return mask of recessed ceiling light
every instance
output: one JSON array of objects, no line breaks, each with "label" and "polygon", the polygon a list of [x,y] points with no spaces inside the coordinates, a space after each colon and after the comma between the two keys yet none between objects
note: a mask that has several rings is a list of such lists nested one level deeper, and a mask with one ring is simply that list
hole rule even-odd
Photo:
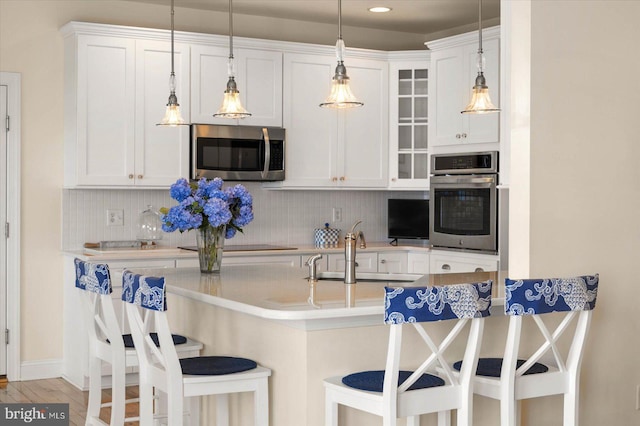
[{"label": "recessed ceiling light", "polygon": [[388,7],[381,6],[379,7],[372,7],[368,9],[370,12],[379,13],[383,13],[391,11],[392,9]]}]

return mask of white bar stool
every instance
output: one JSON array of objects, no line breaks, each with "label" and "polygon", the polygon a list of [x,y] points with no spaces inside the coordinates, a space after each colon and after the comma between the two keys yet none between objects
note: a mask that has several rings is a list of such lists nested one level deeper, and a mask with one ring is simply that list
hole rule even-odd
[{"label": "white bar stool", "polygon": [[[477,364],[485,317],[490,314],[492,280],[481,283],[426,287],[385,287],[385,323],[390,325],[390,335],[385,370],[367,371],[325,379],[325,425],[338,426],[338,408],[340,404],[382,416],[384,426],[396,426],[397,418],[406,417],[408,426],[418,426],[420,414],[438,413],[438,426],[450,426],[450,410],[457,410],[457,425],[462,426],[471,426],[473,409],[472,378]],[[422,364],[414,371],[400,370],[403,327],[410,325],[415,328],[428,347]],[[470,328],[464,355],[465,366],[460,374],[454,374],[445,352],[469,322]],[[432,323],[451,319],[451,330],[437,345],[428,330]],[[436,369],[441,369],[442,374],[435,373]]]},{"label": "white bar stool", "polygon": [[[520,400],[553,395],[564,395],[563,426],[579,426],[579,388],[580,370],[586,338],[596,301],[599,278],[598,274],[568,278],[505,280],[505,313],[510,317],[504,358],[480,358],[474,380],[474,393],[501,401],[501,426],[514,426],[520,424],[519,406]],[[521,335],[524,320],[534,321],[543,338],[542,344],[529,358],[518,359],[521,338],[532,339],[531,335]],[[563,340],[570,344],[568,353],[563,353],[560,349]],[[559,323],[552,332],[547,325],[551,319]],[[573,322],[577,323],[573,333],[565,333]],[[453,365],[459,369],[461,361]]]},{"label": "white bar stool", "polygon": [[[127,316],[139,358],[140,368],[140,426],[153,425],[153,392],[159,390],[167,395],[167,423],[172,426],[181,426],[183,422],[183,398],[207,395],[216,395],[217,426],[229,425],[228,394],[243,392],[254,392],[254,425],[259,426],[267,426],[269,422],[268,379],[272,371],[260,366],[253,360],[224,356],[206,356],[178,359],[174,346],[170,344],[171,336],[166,311],[166,302],[165,281],[163,277],[151,277],[135,274],[125,270],[123,274],[123,291],[122,298],[126,303]],[[155,328],[161,346],[155,345],[149,333]]]},{"label": "white bar stool", "polygon": [[[121,333],[111,296],[112,284],[108,265],[83,261],[75,258],[76,279],[75,285],[81,292],[81,299],[85,309],[83,319],[87,326],[89,350],[89,396],[85,425],[122,425],[126,421],[137,421],[138,417],[125,418],[125,408],[127,402],[138,402],[138,398],[125,400],[126,388],[126,373],[128,367],[138,367],[138,360],[136,352],[132,345],[132,337]],[[177,349],[184,356],[199,354],[203,347],[203,343],[178,335],[173,335],[173,340],[178,344]],[[112,401],[105,403],[101,403],[102,389],[102,361],[109,363],[111,367],[111,383]],[[99,418],[102,407],[111,407],[110,423],[106,423]],[[196,405],[193,409],[200,410]]]}]

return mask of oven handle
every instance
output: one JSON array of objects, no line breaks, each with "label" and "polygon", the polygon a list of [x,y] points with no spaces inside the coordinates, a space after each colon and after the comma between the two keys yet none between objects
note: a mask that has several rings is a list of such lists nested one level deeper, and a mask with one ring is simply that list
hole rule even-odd
[{"label": "oven handle", "polygon": [[262,129],[263,137],[265,144],[265,163],[261,175],[263,179],[266,179],[269,172],[270,158],[270,140],[267,127],[263,127]]},{"label": "oven handle", "polygon": [[496,185],[497,177],[496,175],[489,175],[485,176],[431,176],[431,185],[442,187],[449,187],[453,185],[458,186],[465,185],[463,186],[482,187]]}]

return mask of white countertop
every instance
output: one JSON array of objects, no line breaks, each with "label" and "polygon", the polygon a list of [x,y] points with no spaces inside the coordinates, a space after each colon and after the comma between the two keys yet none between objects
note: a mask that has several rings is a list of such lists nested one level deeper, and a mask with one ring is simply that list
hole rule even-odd
[{"label": "white countertop", "polygon": [[493,272],[458,274],[436,274],[426,275],[414,282],[371,282],[361,281],[352,285],[346,285],[341,281],[322,280],[312,284],[308,280],[308,268],[297,268],[281,265],[224,265],[219,274],[201,274],[197,268],[132,269],[132,271],[146,275],[166,277],[167,292],[205,303],[270,320],[274,320],[296,328],[310,330],[382,324],[384,289],[386,285],[418,286],[430,284],[449,284],[493,279],[497,281],[499,273]]}]

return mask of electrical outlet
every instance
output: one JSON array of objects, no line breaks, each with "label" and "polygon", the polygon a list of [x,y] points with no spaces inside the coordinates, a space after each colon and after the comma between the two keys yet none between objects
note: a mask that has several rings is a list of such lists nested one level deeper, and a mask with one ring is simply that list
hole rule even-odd
[{"label": "electrical outlet", "polygon": [[107,212],[107,226],[123,226],[124,224],[124,211],[121,209],[108,209]]},{"label": "electrical outlet", "polygon": [[332,222],[341,222],[342,220],[342,209],[338,207],[334,207],[332,211]]}]

